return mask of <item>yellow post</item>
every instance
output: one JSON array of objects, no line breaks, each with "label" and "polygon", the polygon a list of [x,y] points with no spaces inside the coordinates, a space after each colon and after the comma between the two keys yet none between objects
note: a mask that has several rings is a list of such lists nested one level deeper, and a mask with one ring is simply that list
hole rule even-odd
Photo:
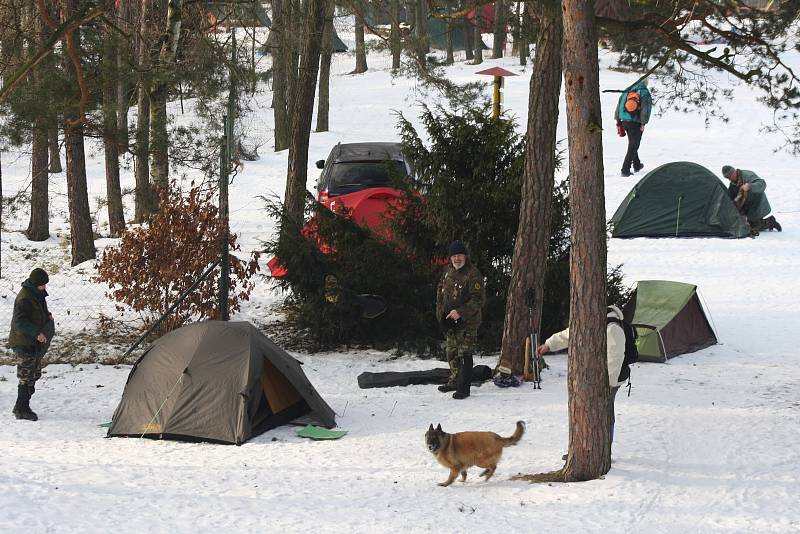
[{"label": "yellow post", "polygon": [[493,90],[493,118],[497,119],[500,115],[501,108],[500,99],[501,94],[500,92],[502,81],[502,76],[494,76]]}]

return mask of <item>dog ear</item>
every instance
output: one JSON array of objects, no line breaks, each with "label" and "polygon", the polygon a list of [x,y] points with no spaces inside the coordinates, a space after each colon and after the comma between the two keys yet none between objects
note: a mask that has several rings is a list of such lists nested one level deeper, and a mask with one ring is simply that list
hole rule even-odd
[{"label": "dog ear", "polygon": [[431,432],[435,431],[434,430],[434,428],[432,424],[430,424],[428,431]]},{"label": "dog ear", "polygon": [[441,424],[438,424],[436,430],[438,432],[442,432],[442,429]]}]

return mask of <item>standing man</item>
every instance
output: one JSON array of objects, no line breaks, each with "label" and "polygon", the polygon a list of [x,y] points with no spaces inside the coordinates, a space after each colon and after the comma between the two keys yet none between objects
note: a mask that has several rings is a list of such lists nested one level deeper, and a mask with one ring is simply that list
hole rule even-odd
[{"label": "standing man", "polygon": [[449,245],[448,252],[450,262],[438,285],[437,292],[437,317],[446,337],[446,355],[450,369],[450,376],[448,382],[437,389],[443,392],[455,391],[453,399],[463,399],[469,397],[473,364],[473,354],[476,345],[477,331],[482,319],[482,308],[485,299],[483,275],[469,261],[466,248],[462,241],[456,240]]},{"label": "standing man", "polygon": [[722,174],[730,183],[728,189],[729,196],[733,201],[740,213],[745,216],[751,229],[749,236],[754,237],[764,230],[773,230],[782,231],[782,227],[772,215],[765,218],[772,210],[765,193],[766,182],[752,171],[739,169],[726,164],[722,169]]},{"label": "standing man", "polygon": [[17,360],[18,394],[13,413],[16,418],[33,421],[39,420],[37,414],[31,410],[29,402],[35,391],[35,383],[41,377],[42,359],[48,347],[54,331],[52,315],[48,311],[46,300],[47,295],[46,286],[49,281],[48,275],[42,268],[35,268],[23,285],[15,300],[8,345],[14,352]]},{"label": "standing man", "polygon": [[638,151],[645,126],[649,120],[652,107],[652,99],[647,87],[648,81],[644,79],[626,90],[621,95],[616,108],[614,117],[617,123],[617,128],[620,135],[628,135],[628,146],[621,172],[622,177],[631,177],[631,164],[635,173],[644,167],[638,156]]},{"label": "standing man", "polygon": [[[620,322],[624,318],[621,311],[617,306],[609,305],[607,309],[607,325],[606,329],[607,339],[607,369],[610,391],[608,408],[610,441],[613,445],[615,419],[614,407],[616,393],[627,377],[622,371],[625,355],[625,333]],[[555,352],[567,348],[569,343],[569,328],[554,334],[543,344],[536,348],[537,353],[541,356],[548,352]]]}]

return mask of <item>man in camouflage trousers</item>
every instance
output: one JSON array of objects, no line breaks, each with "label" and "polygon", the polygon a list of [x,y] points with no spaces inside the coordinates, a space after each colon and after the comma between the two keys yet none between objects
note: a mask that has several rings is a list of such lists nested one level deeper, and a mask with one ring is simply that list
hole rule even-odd
[{"label": "man in camouflage trousers", "polygon": [[8,345],[14,352],[17,360],[18,394],[13,413],[17,419],[36,421],[39,417],[30,408],[30,398],[34,394],[36,381],[41,377],[42,359],[48,347],[54,331],[52,315],[48,311],[46,301],[46,285],[49,281],[48,275],[42,268],[35,268],[24,283],[15,300]]},{"label": "man in camouflage trousers", "polygon": [[469,397],[473,364],[473,354],[476,344],[477,332],[482,316],[482,309],[485,299],[483,275],[469,261],[464,243],[457,239],[449,246],[448,253],[450,262],[437,288],[437,317],[442,328],[446,334],[446,354],[451,373],[448,382],[437,389],[443,392],[455,391],[452,398],[461,399]]}]

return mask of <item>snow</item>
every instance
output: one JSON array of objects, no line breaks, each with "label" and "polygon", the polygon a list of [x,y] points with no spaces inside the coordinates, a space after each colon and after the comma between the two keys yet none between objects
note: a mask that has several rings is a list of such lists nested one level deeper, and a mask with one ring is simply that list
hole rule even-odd
[{"label": "snow", "polygon": [[[105,365],[47,365],[31,405],[41,416],[35,423],[14,420],[10,412],[16,393],[15,367],[0,366],[0,532],[800,532],[796,487],[800,483],[800,453],[796,444],[800,427],[797,264],[800,255],[800,193],[794,183],[796,160],[784,152],[773,152],[782,139],[758,130],[771,116],[748,88],[734,86],[735,101],[725,104],[730,123],[713,122],[706,128],[701,115],[668,112],[653,118],[646,130],[640,152],[646,171],[672,160],[694,161],[718,173],[724,163],[754,170],[769,182],[767,193],[784,233],[766,232],[756,239],[650,239],[610,240],[609,264],[623,263],[627,283],[654,278],[696,283],[722,343],[664,364],[636,364],[631,396],[617,395],[617,423],[611,470],[602,480],[571,484],[529,484],[508,479],[518,473],[538,473],[559,468],[567,445],[566,356],[548,356],[542,391],[526,386],[502,390],[488,383],[460,403],[428,386],[359,390],[357,375],[364,371],[425,370],[443,363],[369,350],[297,355],[318,391],[338,414],[339,427],[349,431],[340,441],[312,442],[296,437],[296,427],[276,428],[239,447],[103,437],[131,367]],[[353,56],[337,56],[332,80],[331,133],[311,134],[309,189],[316,178],[313,161],[326,157],[335,142],[396,139],[396,110],[400,110],[416,124],[420,100],[434,102],[413,81],[389,76],[390,57],[371,53],[366,75],[347,75]],[[53,179],[53,238],[31,245],[21,234],[27,223],[27,212],[7,213],[2,238],[1,314],[8,311],[18,284],[35,264],[32,249],[55,273],[49,286],[52,303],[82,286],[97,286],[98,298],[82,302],[81,312],[92,318],[114,307],[102,298],[102,287],[91,282],[92,262],[71,268],[64,236],[66,187],[58,176]],[[430,423],[441,423],[445,431],[490,430],[509,436],[519,418],[527,423],[527,433],[516,447],[508,448],[493,479],[479,482],[476,468],[465,482],[441,489],[447,473],[424,447],[423,434]],[[246,164],[230,188],[232,227],[248,252],[273,231],[257,196],[284,191],[287,152],[275,154],[265,145],[260,161]],[[448,68],[448,77],[459,82],[476,80],[475,71],[499,65],[521,75],[506,80],[504,104],[524,130],[530,67],[525,71],[512,59],[488,60],[481,67],[460,63]],[[617,138],[611,120],[604,133],[606,208],[608,218],[642,173],[633,178],[620,178],[619,169],[626,141]],[[263,279],[237,318],[265,321],[276,314],[272,307],[282,297]],[[3,155],[4,196],[12,195],[29,181],[28,157]],[[103,164],[97,149],[89,160],[89,196],[93,204],[104,192]],[[601,50],[603,89],[624,87],[633,77],[607,68],[613,58]],[[269,94],[259,96],[259,120],[270,123]],[[617,94],[602,93],[604,116],[610,118]],[[125,170],[123,187],[133,185],[131,169]],[[559,137],[566,137],[563,101]],[[477,357],[478,363],[495,364],[496,356]],[[720,83],[735,85],[723,75],[715,74]]]}]

